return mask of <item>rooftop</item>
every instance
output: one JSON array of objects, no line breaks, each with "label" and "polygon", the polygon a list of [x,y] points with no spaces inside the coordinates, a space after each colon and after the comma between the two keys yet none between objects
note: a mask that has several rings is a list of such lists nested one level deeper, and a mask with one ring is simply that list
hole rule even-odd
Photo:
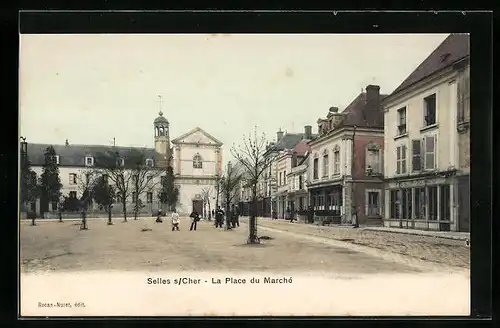
[{"label": "rooftop", "polygon": [[146,157],[154,159],[156,155],[155,149],[143,147],[125,147],[101,145],[85,145],[73,144],[67,145],[28,143],[27,147],[27,151],[30,161],[33,166],[40,166],[44,164],[44,156],[45,150],[52,145],[56,153],[59,157],[59,166],[78,166],[85,167],[85,157],[87,156],[98,157],[100,154],[104,154],[108,152],[119,152],[125,158],[127,153],[134,151],[139,151],[144,152]]},{"label": "rooftop", "polygon": [[448,36],[399,86],[395,89],[391,95],[398,93],[403,90],[433,74],[444,69],[457,62],[469,56],[470,54],[470,39],[469,34],[453,33]]}]

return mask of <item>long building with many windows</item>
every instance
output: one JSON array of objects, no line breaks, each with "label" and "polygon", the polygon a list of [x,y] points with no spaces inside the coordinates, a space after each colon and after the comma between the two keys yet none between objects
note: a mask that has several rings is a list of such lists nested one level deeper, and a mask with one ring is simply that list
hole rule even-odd
[{"label": "long building with many windows", "polygon": [[[65,145],[55,145],[31,143],[27,143],[27,154],[33,170],[39,178],[45,161],[44,154],[49,145],[54,147],[62,186],[61,192],[65,196],[80,198],[82,194],[86,173],[99,167],[98,159],[100,155],[111,152],[120,154],[125,166],[127,154],[135,151],[143,154],[147,165],[151,170],[147,178],[148,186],[141,195],[134,195],[130,185],[130,191],[125,195],[128,204],[127,211],[132,211],[136,201],[140,200],[145,205],[141,212],[151,213],[160,209],[165,210],[165,204],[161,203],[158,197],[162,180],[165,175],[167,166],[171,162],[175,177],[175,184],[179,191],[179,198],[176,208],[182,214],[190,213],[194,208],[201,213],[203,204],[202,193],[203,188],[215,188],[216,177],[221,174],[222,164],[222,143],[205,131],[198,127],[172,140],[169,132],[170,124],[161,111],[159,115],[153,122],[155,148],[127,147],[100,145],[84,145],[70,144],[67,139]],[[47,207],[41,209],[39,200],[29,205],[26,211],[47,212],[55,211],[58,207],[55,201]],[[121,206],[117,205],[112,209],[116,213],[122,212]],[[95,205],[92,211],[99,211]]]}]

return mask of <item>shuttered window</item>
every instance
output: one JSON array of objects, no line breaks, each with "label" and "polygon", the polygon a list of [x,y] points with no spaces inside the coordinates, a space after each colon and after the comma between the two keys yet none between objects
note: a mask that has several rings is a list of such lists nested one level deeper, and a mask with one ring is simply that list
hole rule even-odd
[{"label": "shuttered window", "polygon": [[435,168],[436,166],[436,136],[428,136],[424,138],[424,146],[425,146],[424,151],[425,159],[424,157],[425,163],[424,163],[426,171],[427,170],[431,170]]},{"label": "shuttered window", "polygon": [[413,172],[422,170],[421,169],[421,141],[419,140],[412,140],[412,170]]}]

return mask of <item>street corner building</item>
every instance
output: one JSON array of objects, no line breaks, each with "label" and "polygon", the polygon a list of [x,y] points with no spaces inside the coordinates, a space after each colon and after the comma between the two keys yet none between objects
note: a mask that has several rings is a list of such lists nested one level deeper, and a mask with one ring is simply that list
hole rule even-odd
[{"label": "street corner building", "polygon": [[[55,145],[32,143],[27,144],[26,154],[29,159],[36,179],[41,175],[45,159],[44,154],[49,145],[55,149],[57,163],[62,186],[61,190],[62,195],[72,198],[80,198],[83,190],[85,172],[99,167],[99,155],[105,153],[118,153],[126,169],[127,155],[134,151],[139,151],[144,155],[147,166],[151,167],[152,175],[147,177],[148,185],[143,195],[136,195],[132,192],[125,196],[127,200],[127,209],[133,210],[134,204],[140,200],[145,206],[141,209],[140,214],[150,214],[167,209],[167,205],[160,202],[159,195],[161,188],[160,180],[165,178],[167,166],[171,166],[174,173],[174,183],[179,192],[179,198],[175,208],[182,215],[186,215],[194,209],[202,213],[204,201],[201,190],[208,188],[215,188],[216,177],[221,174],[223,153],[222,149],[223,143],[198,126],[192,130],[170,141],[170,124],[161,111],[153,123],[154,148],[112,146],[108,145],[93,145],[71,144],[67,139],[65,145]],[[50,217],[58,208],[58,202],[46,205],[49,208],[40,208],[40,201],[36,200],[20,211],[44,212],[44,217]],[[95,203],[89,211],[95,214],[102,212]],[[122,206],[114,206],[112,211],[116,214],[122,212]]]},{"label": "street corner building", "polygon": [[318,118],[318,136],[309,143],[310,148],[307,186],[315,220],[330,224],[341,224],[382,225],[382,217],[383,177],[382,164],[384,145],[384,117],[381,107],[381,100],[386,96],[380,94],[380,87],[376,85],[368,85],[341,113],[337,107],[330,108],[326,118]]},{"label": "street corner building", "polygon": [[470,168],[469,149],[470,134],[469,129],[470,114],[469,91],[469,34],[451,34],[407,77],[395,91],[383,100],[385,122],[384,137],[385,143],[384,148],[385,198],[384,225],[388,227],[448,231],[469,231],[469,172]]}]

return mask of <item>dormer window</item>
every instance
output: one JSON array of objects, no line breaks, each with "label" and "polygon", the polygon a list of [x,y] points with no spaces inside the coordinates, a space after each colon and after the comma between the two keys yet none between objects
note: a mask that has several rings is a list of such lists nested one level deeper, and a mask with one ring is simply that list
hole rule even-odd
[{"label": "dormer window", "polygon": [[125,161],[124,158],[119,158],[118,161],[119,166],[123,167],[125,165]]},{"label": "dormer window", "polygon": [[55,164],[59,165],[60,163],[60,159],[59,155],[55,155],[54,158]]},{"label": "dormer window", "polygon": [[85,159],[85,166],[93,166],[94,164],[94,158],[91,156],[86,156]]},{"label": "dormer window", "polygon": [[151,167],[153,167],[153,159],[146,159],[146,166]]}]

